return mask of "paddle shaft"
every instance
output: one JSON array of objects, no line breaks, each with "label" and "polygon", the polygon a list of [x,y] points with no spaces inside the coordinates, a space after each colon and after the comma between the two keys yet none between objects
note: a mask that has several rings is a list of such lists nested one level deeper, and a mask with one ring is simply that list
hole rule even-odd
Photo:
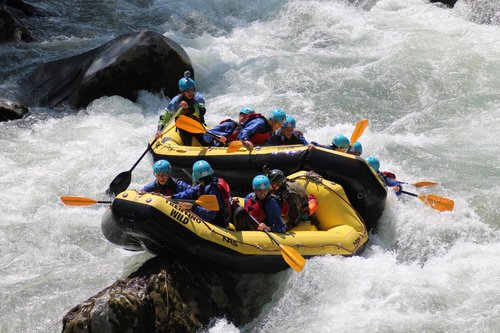
[{"label": "paddle shaft", "polygon": [[400,192],[414,197],[418,197],[418,195],[414,193],[408,192],[403,190]]}]

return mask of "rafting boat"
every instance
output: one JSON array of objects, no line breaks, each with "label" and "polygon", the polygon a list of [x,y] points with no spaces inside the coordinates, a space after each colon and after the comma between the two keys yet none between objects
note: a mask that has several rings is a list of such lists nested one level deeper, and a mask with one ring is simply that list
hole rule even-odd
[{"label": "rafting boat", "polygon": [[[130,250],[146,250],[156,254],[166,254],[173,255],[223,270],[239,272],[270,273],[279,271],[288,267],[284,261],[278,246],[263,231],[235,231],[233,227],[226,229],[204,221],[193,213],[180,208],[179,204],[154,193],[141,194],[134,190],[128,190],[117,195],[111,206],[102,218],[102,230],[105,237],[111,242]],[[279,243],[293,248],[306,258],[321,255],[334,255],[351,256],[357,254],[362,250],[368,239],[368,232],[361,217],[352,206],[344,190],[340,185],[317,176],[313,178],[308,172],[302,171],[288,177],[304,185],[308,193],[314,195],[318,201],[318,207],[311,221],[303,222],[287,233],[271,233]]]},{"label": "rafting boat", "polygon": [[356,156],[318,147],[311,149],[302,145],[264,146],[248,150],[244,147],[228,153],[228,147],[201,147],[197,140],[193,137],[193,146],[184,146],[172,120],[164,129],[160,138],[150,142],[150,151],[154,161],[165,159],[169,161],[173,168],[172,176],[183,178],[197,160],[205,160],[209,162],[218,177],[224,178],[230,185],[232,191],[236,194],[243,195],[249,192],[253,177],[262,173],[264,167],[280,169],[287,175],[303,170],[313,171],[328,179],[341,185],[351,203],[365,221],[368,230],[374,228],[383,211],[387,194],[387,189],[382,181],[362,158]]}]

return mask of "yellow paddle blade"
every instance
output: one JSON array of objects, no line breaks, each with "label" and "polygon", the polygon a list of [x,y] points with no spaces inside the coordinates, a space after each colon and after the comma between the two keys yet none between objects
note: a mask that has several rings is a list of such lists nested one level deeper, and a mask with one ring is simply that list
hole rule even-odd
[{"label": "yellow paddle blade", "polygon": [[98,201],[88,198],[71,196],[61,196],[60,198],[65,205],[76,206],[84,206],[91,205],[99,203]]},{"label": "yellow paddle blade", "polygon": [[206,128],[203,125],[197,121],[184,115],[181,115],[176,121],[176,127],[180,129],[184,130],[190,133],[197,134],[202,134],[207,132]]},{"label": "yellow paddle blade", "polygon": [[427,181],[418,181],[420,182],[415,182],[411,184],[416,187],[419,187],[434,186],[439,184],[437,182]]},{"label": "yellow paddle blade", "polygon": [[281,253],[285,261],[295,272],[299,272],[304,268],[306,261],[304,257],[299,253],[295,250],[289,246],[281,244],[280,243]]},{"label": "yellow paddle blade", "polygon": [[417,196],[419,197],[418,198],[427,205],[432,208],[441,211],[452,211],[454,207],[454,201],[451,199],[439,196],[432,194],[421,194]]},{"label": "yellow paddle blade", "polygon": [[220,207],[216,196],[214,195],[201,195],[195,202],[195,203],[204,208],[210,211],[219,211]]},{"label": "yellow paddle blade", "polygon": [[237,151],[243,146],[243,142],[241,141],[232,141],[229,145],[226,151],[226,153],[232,153]]},{"label": "yellow paddle blade", "polygon": [[350,141],[350,145],[352,146],[360,137],[364,131],[367,126],[369,121],[366,119],[365,119],[358,121],[358,122],[352,134]]}]

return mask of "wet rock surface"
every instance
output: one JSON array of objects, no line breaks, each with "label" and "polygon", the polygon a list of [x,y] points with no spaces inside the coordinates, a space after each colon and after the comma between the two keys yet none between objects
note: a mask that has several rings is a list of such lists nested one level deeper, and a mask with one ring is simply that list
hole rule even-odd
[{"label": "wet rock surface", "polygon": [[[236,285],[242,275],[232,275],[227,273],[210,271],[205,267],[184,264],[178,261],[157,257],[148,261],[137,271],[131,274],[128,278],[122,279],[72,309],[64,316],[62,333],[89,332],[195,332],[207,326],[212,319],[224,317],[236,325],[242,325],[249,322],[262,305],[255,303],[251,306],[236,293]],[[261,301],[268,302],[267,298]]]},{"label": "wet rock surface", "polygon": [[3,99],[0,98],[0,121],[5,121],[19,119],[23,117],[29,113],[28,108],[21,104],[14,101]]},{"label": "wet rock surface", "polygon": [[53,107],[65,105],[76,108],[84,107],[99,97],[117,95],[135,101],[139,90],[145,90],[153,92],[161,92],[170,97],[175,96],[178,92],[177,81],[182,77],[185,70],[193,70],[190,60],[186,53],[178,44],[158,33],[151,31],[145,31],[134,33],[124,34],[97,48],[79,55],[42,64],[20,85],[33,97],[28,103],[33,106],[42,106]]}]

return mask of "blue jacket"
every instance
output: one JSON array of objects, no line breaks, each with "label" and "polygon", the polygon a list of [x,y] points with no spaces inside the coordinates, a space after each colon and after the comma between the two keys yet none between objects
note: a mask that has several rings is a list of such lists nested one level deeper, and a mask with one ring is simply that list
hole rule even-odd
[{"label": "blue jacket", "polygon": [[237,137],[238,140],[244,140],[248,141],[249,140],[256,134],[265,132],[268,130],[269,126],[266,119],[262,117],[258,117],[244,123],[243,127],[240,131]]},{"label": "blue jacket", "polygon": [[[207,132],[220,136],[225,136],[226,138],[230,135],[237,129],[239,128],[239,127],[238,123],[231,120],[227,120],[229,121],[224,121],[220,124],[214,127]],[[219,141],[214,139],[213,136],[207,135],[209,134],[204,134],[203,137],[205,141],[206,142],[213,145],[214,146],[223,146],[223,144]]]},{"label": "blue jacket", "polygon": [[403,186],[401,185],[403,184],[398,181],[394,179],[388,177],[381,173],[378,174],[383,178],[383,179],[386,185],[386,186],[390,187],[399,186],[400,188],[401,189],[397,192],[394,193],[398,196],[399,196],[402,194]]},{"label": "blue jacket", "polygon": [[187,190],[191,186],[183,181],[179,179],[175,179],[170,177],[165,185],[160,185],[157,180],[152,181],[143,187],[142,191],[147,192],[153,192],[160,193],[167,196],[171,196],[179,192]]},{"label": "blue jacket", "polygon": [[[266,216],[265,224],[270,227],[272,232],[285,233],[286,231],[286,226],[281,218],[281,210],[277,202],[271,194],[267,194],[269,195],[263,200],[261,200],[264,212]],[[256,199],[254,191],[246,196],[244,202],[246,207],[248,200],[252,199]]]},{"label": "blue jacket", "polygon": [[179,199],[194,200],[198,199],[202,195],[216,195],[220,209],[220,212],[214,211],[210,211],[198,205],[194,205],[191,211],[201,218],[206,221],[223,227],[227,227],[227,223],[224,219],[224,207],[226,207],[226,204],[222,195],[217,185],[218,181],[218,177],[212,177],[212,180],[210,181],[202,187],[201,184],[193,186],[189,186],[189,188],[184,191],[178,193],[173,196],[174,199]]},{"label": "blue jacket", "polygon": [[297,130],[294,130],[290,139],[285,138],[282,134],[282,133],[281,129],[279,129],[270,137],[266,144],[267,145],[272,145],[276,146],[283,145],[298,145],[296,144],[308,145],[308,143],[301,132]]}]

